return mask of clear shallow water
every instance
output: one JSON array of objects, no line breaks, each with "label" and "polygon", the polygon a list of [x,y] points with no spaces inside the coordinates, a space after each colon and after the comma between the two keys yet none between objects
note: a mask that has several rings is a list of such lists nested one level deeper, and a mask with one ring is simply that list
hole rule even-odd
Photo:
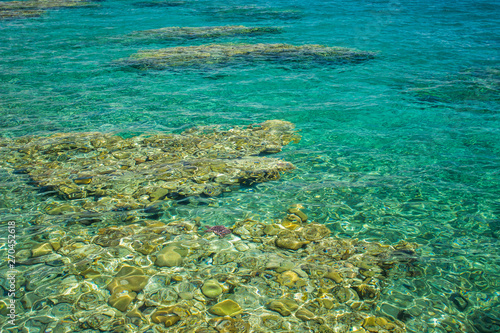
[{"label": "clear shallow water", "polygon": [[[400,307],[406,309],[423,297],[434,305],[436,315],[416,315],[405,321],[409,332],[430,332],[459,331],[457,322],[465,323],[471,332],[486,332],[479,318],[488,312],[493,323],[500,321],[498,292],[500,212],[499,23],[500,5],[493,1],[427,1],[259,2],[251,7],[242,2],[196,1],[173,7],[140,7],[129,1],[103,1],[99,7],[52,10],[43,17],[0,22],[0,113],[2,121],[0,136],[9,138],[65,132],[102,131],[130,135],[153,131],[180,131],[196,125],[239,125],[280,118],[295,123],[302,136],[302,142],[287,146],[278,156],[296,165],[297,169],[280,180],[246,188],[216,198],[194,199],[172,207],[164,218],[200,216],[206,223],[231,225],[237,219],[250,216],[259,219],[279,218],[290,204],[302,203],[311,220],[327,224],[337,237],[356,238],[392,244],[404,240],[420,244],[418,275],[392,279],[380,304],[397,304],[397,294],[408,296]],[[376,59],[359,64],[323,66],[281,63],[244,64],[227,67],[145,71],[118,66],[112,62],[143,49],[204,44],[206,40],[179,40],[151,43],[120,42],[120,37],[130,32],[169,26],[198,26],[231,24],[284,27],[283,34],[220,38],[209,42],[315,43],[377,52]],[[4,171],[2,175],[2,219],[25,223],[26,243],[32,235],[31,222],[51,196],[41,195],[24,177]],[[449,296],[458,291],[471,303],[463,312],[454,307]]]}]

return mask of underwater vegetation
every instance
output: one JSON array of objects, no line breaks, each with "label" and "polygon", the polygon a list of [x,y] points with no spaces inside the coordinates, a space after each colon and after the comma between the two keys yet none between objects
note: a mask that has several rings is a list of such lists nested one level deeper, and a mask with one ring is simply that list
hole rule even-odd
[{"label": "underwater vegetation", "polygon": [[209,44],[197,46],[177,47],[140,51],[127,58],[118,60],[117,63],[141,69],[163,69],[171,67],[205,65],[227,64],[237,62],[255,62],[259,61],[290,62],[302,62],[355,63],[365,61],[374,58],[374,53],[339,47],[330,47],[319,45],[307,45],[297,46],[286,44],[228,44]]},{"label": "underwater vegetation", "polygon": [[243,35],[248,36],[259,35],[269,33],[275,34],[281,32],[283,28],[275,27],[249,27],[241,25],[231,25],[227,26],[217,26],[195,27],[169,27],[135,32],[126,36],[135,40],[148,39],[152,39],[156,40],[160,39],[184,39],[207,38],[235,36]]},{"label": "underwater vegetation", "polygon": [[10,19],[19,18],[34,17],[42,15],[46,9],[64,8],[73,7],[96,6],[97,4],[91,0],[29,0],[25,1],[10,1],[0,2],[0,19]]}]

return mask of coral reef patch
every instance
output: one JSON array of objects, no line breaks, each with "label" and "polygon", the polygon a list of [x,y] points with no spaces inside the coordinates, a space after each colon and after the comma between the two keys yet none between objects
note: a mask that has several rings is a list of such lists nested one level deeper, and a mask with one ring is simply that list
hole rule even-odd
[{"label": "coral reef patch", "polygon": [[229,43],[225,44],[210,44],[195,46],[165,48],[156,50],[148,50],[140,51],[124,59],[117,60],[115,63],[142,69],[163,69],[171,67],[188,66],[206,66],[223,65],[236,62],[255,62],[259,61],[292,62],[298,61],[305,62],[330,63],[355,63],[365,61],[374,58],[374,53],[339,47],[330,47],[319,45],[308,45],[296,46],[288,44],[238,44]]}]

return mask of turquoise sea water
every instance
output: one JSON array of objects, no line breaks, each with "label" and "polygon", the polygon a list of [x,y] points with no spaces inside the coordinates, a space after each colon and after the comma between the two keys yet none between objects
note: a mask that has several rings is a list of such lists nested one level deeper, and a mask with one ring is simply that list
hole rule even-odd
[{"label": "turquoise sea water", "polygon": [[[199,217],[209,225],[231,225],[235,220],[250,217],[257,219],[280,218],[289,205],[300,203],[311,220],[327,225],[335,236],[394,244],[402,240],[420,244],[415,272],[388,280],[376,311],[403,321],[408,332],[496,332],[500,327],[500,258],[498,250],[500,233],[500,3],[491,0],[425,1],[259,1],[250,5],[242,1],[188,1],[170,6],[146,5],[137,1],[106,1],[98,2],[99,6],[50,10],[42,17],[0,21],[0,138],[14,138],[26,135],[48,135],[60,132],[109,132],[128,136],[156,131],[178,132],[197,125],[244,125],[276,118],[293,122],[303,138],[299,143],[288,145],[277,156],[296,165],[296,169],[275,181],[244,188],[213,198],[191,198],[173,206],[162,219]],[[140,50],[204,44],[210,42],[321,44],[376,52],[375,59],[357,64],[326,64],[279,62],[261,62],[161,70],[138,70],[115,63]],[[32,223],[46,201],[55,200],[41,193],[23,176],[1,169],[0,213],[3,221],[16,220],[20,238],[27,243],[36,231]],[[174,26],[200,27],[216,25],[281,26],[284,33],[204,39],[181,39],[133,42],[123,36],[135,31]],[[403,312],[423,303],[430,313]],[[457,294],[468,303],[465,308],[456,305]]]}]

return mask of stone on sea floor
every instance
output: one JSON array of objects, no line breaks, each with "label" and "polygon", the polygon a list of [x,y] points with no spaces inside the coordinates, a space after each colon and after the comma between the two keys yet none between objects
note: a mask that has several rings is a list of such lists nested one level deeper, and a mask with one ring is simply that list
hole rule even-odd
[{"label": "stone on sea floor", "polygon": [[156,257],[155,265],[161,267],[168,267],[181,266],[183,262],[183,255],[184,251],[181,251],[179,247],[172,245],[164,247],[162,250],[160,250]]},{"label": "stone on sea floor", "polygon": [[299,306],[295,301],[287,299],[281,299],[277,300],[274,300],[268,303],[267,306],[268,309],[278,312],[283,316],[289,316],[291,315],[293,311],[298,310]]},{"label": "stone on sea floor", "polygon": [[109,305],[112,306],[121,311],[125,311],[129,305],[136,297],[138,292],[142,291],[148,282],[149,277],[145,275],[143,270],[139,268],[127,265],[123,265],[118,272],[113,280],[107,285],[107,289],[111,292],[111,296],[108,300]]},{"label": "stone on sea floor", "polygon": [[288,213],[291,214],[298,216],[300,218],[301,222],[306,222],[307,220],[307,215],[301,211],[298,207],[288,208]]},{"label": "stone on sea floor", "polygon": [[297,230],[298,234],[304,239],[308,241],[317,241],[329,236],[331,232],[325,225],[315,223],[311,223]]},{"label": "stone on sea floor", "polygon": [[307,321],[314,320],[316,317],[313,312],[310,311],[304,308],[300,308],[295,314],[295,316],[303,321]]},{"label": "stone on sea floor", "polygon": [[278,234],[275,242],[277,247],[283,248],[286,249],[297,250],[305,245],[311,243],[308,241],[301,241],[297,235],[294,232],[290,231],[283,231]]},{"label": "stone on sea floor", "polygon": [[303,279],[299,278],[298,274],[293,271],[289,270],[280,274],[277,279],[277,282],[284,286],[291,287],[300,287],[305,285],[305,283]]},{"label": "stone on sea floor", "polygon": [[124,289],[119,292],[114,292],[108,300],[109,305],[123,312],[125,312],[130,303],[136,298],[137,294],[134,292]]},{"label": "stone on sea floor", "polygon": [[391,332],[398,327],[393,323],[382,317],[368,317],[366,318],[365,318],[362,325],[367,331],[372,332],[384,332],[388,331]]},{"label": "stone on sea floor", "polygon": [[234,316],[239,314],[243,312],[243,310],[240,306],[239,304],[232,300],[228,299],[211,306],[208,311],[212,314],[219,316]]},{"label": "stone on sea floor", "polygon": [[167,308],[157,309],[151,316],[151,320],[155,323],[160,324],[158,323],[162,323],[166,326],[164,327],[169,327],[174,325],[182,318],[177,314],[175,312],[175,307],[171,307]]},{"label": "stone on sea floor", "polygon": [[201,288],[202,293],[206,296],[210,298],[216,298],[220,295],[221,295],[223,291],[222,287],[218,282],[217,280],[207,280],[203,285]]},{"label": "stone on sea floor", "polygon": [[44,243],[36,246],[31,250],[31,256],[33,257],[37,257],[45,255],[50,253],[53,252],[53,247],[49,244],[51,243]]},{"label": "stone on sea floor", "polygon": [[324,277],[332,280],[339,284],[343,282],[343,279],[340,273],[332,269],[328,269],[327,273],[324,276]]},{"label": "stone on sea floor", "polygon": [[281,61],[301,61],[330,62],[359,62],[368,60],[374,57],[373,53],[338,47],[330,47],[319,45],[305,45],[297,46],[286,44],[228,44],[209,44],[196,46],[178,47],[174,47],[155,50],[144,50],[132,55],[128,58],[118,60],[117,63],[143,69],[163,69],[171,67],[205,65],[227,64],[233,61]]}]

